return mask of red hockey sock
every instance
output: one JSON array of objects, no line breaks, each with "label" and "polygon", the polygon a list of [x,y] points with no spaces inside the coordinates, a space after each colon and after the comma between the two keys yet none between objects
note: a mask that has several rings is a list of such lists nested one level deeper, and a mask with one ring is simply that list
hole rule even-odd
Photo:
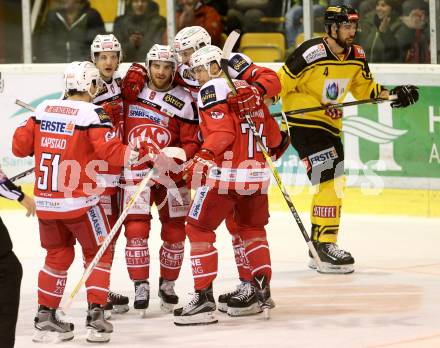
[{"label": "red hockey sock", "polygon": [[164,242],[160,249],[160,255],[159,253],[160,263],[160,273],[162,278],[168,280],[172,281],[177,279],[182,265],[184,253],[184,242],[176,243],[170,243]]},{"label": "red hockey sock", "polygon": [[125,251],[126,262],[129,275],[131,280],[144,280],[149,278],[149,272],[150,258],[148,246],[148,237],[150,226],[150,221],[140,221],[136,220],[126,222],[125,227],[126,228],[125,233],[127,240]]},{"label": "red hockey sock", "polygon": [[93,270],[90,275],[86,282],[87,298],[88,303],[94,303],[102,305],[106,305],[107,301],[108,294],[110,282],[110,267],[98,264]]},{"label": "red hockey sock", "polygon": [[268,284],[270,281],[272,272],[271,268],[271,264],[269,247],[267,241],[256,240],[245,244],[246,257],[248,258],[251,268],[251,273],[253,277],[258,276],[264,275]]},{"label": "red hockey sock", "polygon": [[200,248],[195,252],[191,249],[191,257],[192,271],[196,290],[201,290],[207,288],[214,280],[216,278],[218,265],[218,254],[216,248],[211,244],[207,244],[207,247],[202,250]]},{"label": "red hockey sock", "polygon": [[66,284],[67,278],[67,271],[59,271],[52,269],[48,269],[46,265],[39,271],[38,282],[38,304],[46,306],[50,308],[58,308],[62,298]]},{"label": "red hockey sock", "polygon": [[250,265],[248,260],[245,254],[245,249],[243,243],[241,239],[238,235],[232,235],[232,244],[234,251],[235,260],[240,280],[247,281],[251,281],[252,277],[250,269]]}]

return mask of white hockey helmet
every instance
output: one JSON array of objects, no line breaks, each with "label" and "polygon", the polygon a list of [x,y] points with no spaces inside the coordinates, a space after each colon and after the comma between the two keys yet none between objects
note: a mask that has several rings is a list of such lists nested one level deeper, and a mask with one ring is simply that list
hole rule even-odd
[{"label": "white hockey helmet", "polygon": [[119,63],[123,62],[122,61],[122,54],[121,45],[117,39],[113,34],[104,35],[98,34],[94,39],[91,45],[91,59],[94,64],[95,62],[95,57],[96,53],[103,52],[117,52],[119,59]]},{"label": "white hockey helmet", "polygon": [[[103,84],[99,71],[94,64],[88,61],[78,62],[80,61],[74,61],[68,65],[65,71],[64,76],[64,84],[65,92],[73,91],[82,92],[88,92],[91,97],[94,98]],[[97,87],[95,93],[92,94],[90,90],[93,84]]]},{"label": "white hockey helmet", "polygon": [[211,38],[209,34],[203,27],[197,26],[189,26],[191,27],[186,27],[181,30],[177,33],[173,42],[173,47],[177,53],[189,48],[193,48],[195,51],[207,45],[211,45]]},{"label": "white hockey helmet", "polygon": [[222,51],[219,47],[212,45],[208,45],[201,48],[192,54],[189,64],[192,70],[193,69],[199,66],[204,66],[208,72],[210,77],[215,77],[210,74],[210,66],[212,62],[216,62],[220,67],[220,63],[222,56]]},{"label": "white hockey helmet", "polygon": [[173,79],[177,69],[178,62],[177,57],[175,52],[169,45],[164,45],[154,44],[147,54],[146,59],[145,66],[146,64],[147,71],[150,75],[150,65],[152,61],[158,61],[169,62],[173,64]]}]

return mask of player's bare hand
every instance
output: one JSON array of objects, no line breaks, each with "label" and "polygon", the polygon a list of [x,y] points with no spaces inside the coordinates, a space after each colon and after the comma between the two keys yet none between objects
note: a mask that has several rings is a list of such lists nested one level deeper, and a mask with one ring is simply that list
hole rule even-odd
[{"label": "player's bare hand", "polygon": [[26,195],[24,195],[23,201],[19,202],[27,211],[26,214],[27,217],[31,216],[35,216],[36,210],[36,205],[34,199]]}]

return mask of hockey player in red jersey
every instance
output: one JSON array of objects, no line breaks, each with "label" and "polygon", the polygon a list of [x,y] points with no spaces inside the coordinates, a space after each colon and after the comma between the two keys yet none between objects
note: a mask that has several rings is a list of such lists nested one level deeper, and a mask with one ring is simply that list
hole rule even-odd
[{"label": "hockey player in red jersey", "polygon": [[[154,179],[156,183],[141,195],[141,200],[132,207],[125,221],[125,234],[127,239],[126,252],[126,259],[129,276],[134,281],[135,291],[134,307],[143,317],[149,304],[150,293],[149,276],[150,259],[148,245],[151,215],[150,210],[154,202],[158,208],[163,244],[159,251],[160,267],[159,294],[161,301],[161,308],[169,313],[178,302],[178,298],[174,291],[174,282],[178,277],[183,259],[185,234],[184,227],[185,219],[190,203],[190,193],[182,179],[182,173],[170,173],[169,176],[162,175]],[[134,101],[124,100],[125,116],[125,141],[131,145],[138,139],[151,142],[151,151],[168,146],[183,148],[187,159],[191,158],[200,147],[197,109],[189,92],[180,86],[174,86],[173,81],[177,66],[177,58],[170,46],[154,45],[147,54],[146,63],[149,78]],[[148,163],[124,170],[124,179],[127,183],[124,188],[124,203],[130,198],[132,191],[130,180],[134,184],[142,179],[149,168]]]},{"label": "hockey player in red jersey", "polygon": [[198,97],[198,104],[200,115],[200,125],[204,141],[203,145],[185,169],[187,183],[197,190],[187,218],[186,233],[191,243],[191,261],[195,287],[194,297],[187,305],[174,311],[174,324],[181,325],[211,324],[217,322],[214,313],[216,308],[212,284],[217,274],[217,251],[214,245],[216,228],[233,210],[238,227],[237,231],[242,241],[251,267],[253,280],[248,290],[252,299],[252,306],[270,307],[274,305],[270,295],[271,262],[265,229],[269,217],[267,191],[270,175],[263,156],[243,115],[247,114],[251,116],[271,154],[278,158],[288,146],[288,137],[282,134],[276,122],[272,117],[255,87],[242,80],[233,80],[239,95],[246,93],[248,97],[246,101],[237,103],[237,98],[233,97],[220,69],[221,50],[215,46],[208,45],[198,50],[191,56],[190,64],[201,87]]},{"label": "hockey player in red jersey", "polygon": [[[252,305],[252,299],[249,297],[252,278],[249,266],[249,262],[245,255],[243,244],[239,236],[237,224],[234,218],[234,212],[232,212],[226,219],[226,225],[232,237],[232,241],[240,282],[236,290],[220,295],[218,299],[218,309],[223,312],[227,312],[229,315],[236,316],[255,314],[255,311],[260,311],[260,308]],[[192,54],[197,50],[207,45],[211,45],[211,38],[206,30],[199,26],[191,26],[180,30],[176,35],[173,45],[180,57],[181,65],[180,63],[176,77],[177,83],[186,86],[192,93],[196,100],[200,88],[200,84],[195,78],[189,66],[189,62]],[[229,74],[233,78],[245,80],[251,85],[255,86],[260,94],[268,104],[272,102],[272,98],[278,94],[281,88],[276,72],[270,69],[256,65],[252,61],[249,57],[241,53],[233,53],[229,62]],[[242,89],[242,94],[234,98],[236,103],[240,99],[247,98],[243,90],[248,90],[248,96],[250,86]],[[235,306],[240,302],[240,307]]]},{"label": "hockey player in red jersey", "polygon": [[[91,45],[91,59],[100,72],[100,76],[103,81],[103,85],[101,89],[93,99],[93,103],[101,106],[110,118],[116,133],[122,141],[123,127],[123,103],[121,93],[121,86],[122,78],[118,70],[119,65],[122,61],[122,52],[120,43],[112,33],[108,35],[97,35]],[[111,228],[112,228],[119,216],[119,209],[120,205],[119,198],[119,185],[121,170],[121,166],[107,166],[98,172],[97,181],[99,186],[103,188],[103,192],[100,196],[100,203],[103,207]],[[112,312],[120,314],[127,312],[129,309],[129,298],[120,294],[110,290],[108,294],[108,302],[105,308],[106,317],[109,318]],[[119,236],[119,231],[115,236],[110,247],[112,251],[112,258],[114,258],[114,254],[116,242]]]},{"label": "hockey player in red jersey", "polygon": [[[57,316],[56,311],[63,295],[67,277],[67,272],[74,259],[74,245],[77,239],[82,248],[85,267],[91,261],[110,230],[103,208],[99,201],[99,195],[102,190],[96,186],[95,167],[100,165],[99,161],[104,160],[112,166],[121,166],[138,160],[139,152],[123,144],[115,133],[109,117],[102,108],[91,103],[101,85],[101,81],[98,69],[91,62],[74,62],[69,64],[64,75],[65,89],[67,100],[45,100],[36,107],[35,114],[16,130],[13,139],[13,152],[17,157],[35,156],[35,185],[34,190],[42,247],[46,249],[45,263],[39,274],[38,281],[38,310],[35,320],[35,341],[43,342],[49,339],[68,340],[73,339],[73,324],[61,321]],[[108,248],[86,282],[88,309],[86,323],[87,329],[87,340],[93,342],[108,342],[113,329],[111,324],[104,319],[103,307],[106,303],[110,278],[111,256],[110,248]]]}]

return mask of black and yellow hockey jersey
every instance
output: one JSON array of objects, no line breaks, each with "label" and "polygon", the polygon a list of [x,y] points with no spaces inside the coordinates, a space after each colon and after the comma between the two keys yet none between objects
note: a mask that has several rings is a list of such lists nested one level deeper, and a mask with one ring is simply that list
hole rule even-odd
[{"label": "black and yellow hockey jersey", "polygon": [[[342,59],[330,50],[323,37],[311,39],[305,42],[292,53],[277,74],[281,82],[282,89],[279,95],[282,102],[282,110],[286,111],[318,106],[331,103],[341,103],[349,91],[357,99],[377,98],[384,87],[373,81],[362,47],[355,45],[351,47]],[[288,116],[289,126],[300,126],[323,129],[335,135],[339,135],[342,128],[342,118],[334,119],[326,115],[324,111],[317,111],[308,113]]]}]

